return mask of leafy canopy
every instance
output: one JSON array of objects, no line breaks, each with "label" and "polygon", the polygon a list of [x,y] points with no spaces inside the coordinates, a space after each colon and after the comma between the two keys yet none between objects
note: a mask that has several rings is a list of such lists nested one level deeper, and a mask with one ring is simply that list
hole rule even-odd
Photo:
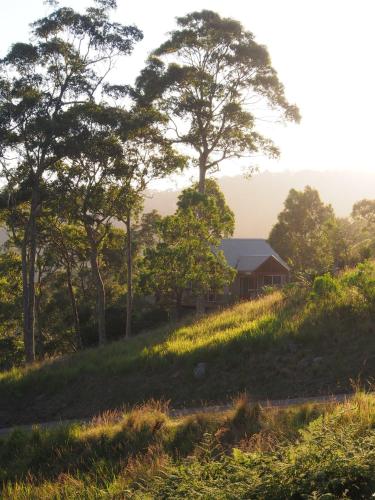
[{"label": "leafy canopy", "polygon": [[164,218],[159,223],[159,242],[152,248],[146,250],[144,265],[143,282],[146,289],[154,292],[164,300],[174,303],[180,303],[184,291],[192,286],[193,294],[206,293],[211,290],[221,291],[234,277],[234,270],[228,265],[222,252],[214,250],[219,244],[222,237],[232,234],[234,229],[234,217],[217,185],[213,180],[209,180],[206,194],[199,193],[196,185],[184,190],[178,199],[178,208],[175,214]]},{"label": "leafy canopy", "polygon": [[295,272],[319,274],[329,271],[333,265],[333,253],[332,238],[335,219],[332,207],[322,202],[317,191],[308,186],[302,191],[291,189],[285,202],[283,211],[278,215],[278,221],[272,229],[269,238],[270,244],[292,267]]},{"label": "leafy canopy", "polygon": [[288,103],[284,92],[284,88],[271,64],[270,57],[266,47],[255,42],[253,34],[245,30],[239,21],[221,17],[213,11],[204,10],[177,18],[178,29],[170,33],[168,40],[155,50],[137,81],[137,97],[141,101],[155,100],[162,109],[167,111],[170,118],[169,131],[176,141],[190,146],[195,153],[193,159],[203,173],[218,167],[221,161],[247,156],[260,151],[275,157],[279,153],[274,144],[257,130],[255,110],[263,107],[276,112],[278,119],[298,122],[300,117],[297,107]]}]

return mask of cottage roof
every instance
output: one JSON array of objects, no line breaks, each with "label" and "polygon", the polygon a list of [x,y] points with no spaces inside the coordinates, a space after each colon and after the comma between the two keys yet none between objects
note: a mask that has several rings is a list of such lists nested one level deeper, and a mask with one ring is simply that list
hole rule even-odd
[{"label": "cottage roof", "polygon": [[235,268],[239,271],[253,271],[265,262],[269,257],[273,257],[287,269],[289,269],[287,265],[265,239],[241,238],[233,238],[229,239],[223,239],[219,247],[223,252],[229,265]]}]

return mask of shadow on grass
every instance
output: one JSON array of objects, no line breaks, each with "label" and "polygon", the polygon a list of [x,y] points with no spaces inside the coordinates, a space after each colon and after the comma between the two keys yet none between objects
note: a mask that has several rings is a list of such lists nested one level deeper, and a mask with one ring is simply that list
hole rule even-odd
[{"label": "shadow on grass", "polygon": [[199,414],[187,417],[176,422],[169,419],[166,413],[166,406],[158,402],[154,402],[134,408],[125,414],[107,414],[85,426],[78,425],[62,426],[47,430],[35,428],[30,432],[15,430],[8,438],[0,440],[0,485],[12,482],[31,481],[33,485],[41,484],[47,480],[57,481],[63,474],[78,478],[86,475],[92,477],[92,481],[98,486],[103,486],[115,475],[126,472],[131,460],[137,457],[142,462],[150,451],[161,457],[166,454],[175,462],[189,456],[199,457],[204,451],[204,442],[207,435],[211,436],[210,440],[218,452],[231,454],[232,447],[240,443],[246,447],[251,446],[252,438],[260,432],[269,434],[278,439],[287,434],[291,438],[295,438],[299,430],[325,411],[323,407],[318,408],[304,406],[282,410],[263,410],[257,405],[251,403],[247,397],[243,396],[235,402],[232,410],[224,414]]},{"label": "shadow on grass", "polygon": [[[278,398],[315,395],[323,393],[342,392],[350,387],[350,379],[375,376],[375,366],[365,361],[375,355],[375,340],[370,312],[347,302],[312,305],[302,301],[300,305],[290,304],[277,293],[249,304],[243,304],[198,321],[192,321],[176,329],[167,328],[123,342],[117,342],[99,349],[94,349],[28,371],[18,378],[11,375],[0,380],[0,398],[7,403],[1,418],[6,422],[17,423],[65,418],[78,418],[91,416],[105,410],[152,399],[171,400],[174,406],[195,406],[205,402],[210,403],[226,401],[237,394],[246,391],[254,398]],[[206,373],[201,379],[194,376],[194,368],[197,363],[205,363]]]}]

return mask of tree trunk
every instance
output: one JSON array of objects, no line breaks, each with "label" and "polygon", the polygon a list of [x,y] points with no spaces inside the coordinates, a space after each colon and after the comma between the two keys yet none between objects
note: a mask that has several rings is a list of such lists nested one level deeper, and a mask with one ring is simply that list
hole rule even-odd
[{"label": "tree trunk", "polygon": [[80,325],[79,316],[76,299],[72,282],[72,280],[70,264],[67,261],[66,265],[67,279],[68,291],[71,303],[72,310],[74,323],[74,327],[76,343],[76,347],[78,350],[82,349],[82,341],[80,329]]},{"label": "tree trunk", "polygon": [[36,218],[34,214],[33,214],[31,223],[30,234],[29,266],[28,273],[28,321],[29,337],[29,341],[32,346],[33,352],[33,359],[35,359],[35,272],[36,250]]},{"label": "tree trunk", "polygon": [[42,292],[43,294],[42,287],[42,272],[39,265],[37,271],[37,279],[35,295],[35,305],[34,309],[35,313],[34,320],[34,332],[35,342],[38,346],[38,350],[43,353],[43,337],[40,322],[41,312]]},{"label": "tree trunk", "polygon": [[98,326],[98,335],[99,345],[105,344],[106,340],[105,315],[105,290],[103,281],[101,275],[98,260],[98,253],[97,246],[92,236],[91,229],[86,227],[88,234],[90,242],[90,261],[93,279],[95,284],[97,297],[96,302],[96,307]]},{"label": "tree trunk", "polygon": [[37,232],[36,221],[39,204],[39,193],[35,188],[32,194],[30,215],[29,224],[30,222],[29,233],[29,258],[28,281],[28,324],[30,341],[33,351],[33,360],[35,360],[35,272],[37,248]]},{"label": "tree trunk", "polygon": [[131,245],[132,241],[131,226],[131,216],[129,211],[126,218],[126,225],[127,235],[126,239],[127,267],[127,287],[126,310],[126,326],[125,337],[128,338],[131,336],[131,331],[132,307],[133,303],[132,288],[132,258]]},{"label": "tree trunk", "polygon": [[196,315],[198,316],[202,316],[204,313],[205,315],[205,295],[201,293],[197,296],[196,301]]},{"label": "tree trunk", "polygon": [[26,227],[25,230],[21,248],[22,270],[23,296],[23,328],[24,346],[26,363],[32,363],[35,359],[35,350],[33,336],[30,335],[29,322],[29,301],[28,272],[28,260],[27,256],[28,234],[28,227]]},{"label": "tree trunk", "polygon": [[181,319],[182,315],[182,293],[178,292],[177,294],[176,301],[176,320],[178,321]]},{"label": "tree trunk", "polygon": [[[198,189],[199,193],[204,194],[205,192],[205,185],[206,169],[207,155],[201,155],[199,159],[199,180]],[[197,316],[202,316],[205,312],[205,298],[203,294],[199,293],[196,298],[196,312]]]},{"label": "tree trunk", "polygon": [[202,157],[199,161],[199,178],[198,189],[199,193],[204,194],[205,192],[205,185],[206,169],[204,164],[204,160]]},{"label": "tree trunk", "polygon": [[32,363],[35,359],[35,335],[34,331],[35,327],[35,267],[37,244],[37,229],[36,224],[37,212],[39,205],[39,194],[38,190],[34,188],[32,192],[30,211],[22,245],[22,266],[23,288],[23,325],[25,353],[26,363]]}]

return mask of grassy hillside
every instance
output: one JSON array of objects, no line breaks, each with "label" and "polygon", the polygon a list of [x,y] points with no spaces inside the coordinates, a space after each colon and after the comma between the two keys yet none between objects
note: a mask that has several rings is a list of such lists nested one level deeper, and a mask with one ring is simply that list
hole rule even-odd
[{"label": "grassy hillside", "polygon": [[[25,369],[18,369],[0,375],[0,426],[56,419],[88,417],[103,411],[152,399],[171,400],[171,406],[195,406],[202,403],[223,402],[244,391],[256,399],[293,397],[350,391],[353,380],[367,383],[375,376],[375,277],[374,266],[365,265],[334,280],[326,277],[317,280],[313,289],[293,287],[282,292],[276,291],[256,301],[240,304],[229,309],[177,327],[172,326],[99,348]],[[198,363],[206,363],[206,374],[200,378],[194,377],[194,369]]]},{"label": "grassy hillside", "polygon": [[136,408],[123,415],[107,414],[87,425],[67,426],[47,431],[36,428],[30,433],[15,430],[9,438],[0,440],[0,495],[4,500],[95,499],[276,499],[371,498],[375,490],[375,397],[358,392],[350,401],[335,405],[307,405],[286,409],[264,409],[243,399],[224,415],[198,415],[172,421],[158,404]]}]

